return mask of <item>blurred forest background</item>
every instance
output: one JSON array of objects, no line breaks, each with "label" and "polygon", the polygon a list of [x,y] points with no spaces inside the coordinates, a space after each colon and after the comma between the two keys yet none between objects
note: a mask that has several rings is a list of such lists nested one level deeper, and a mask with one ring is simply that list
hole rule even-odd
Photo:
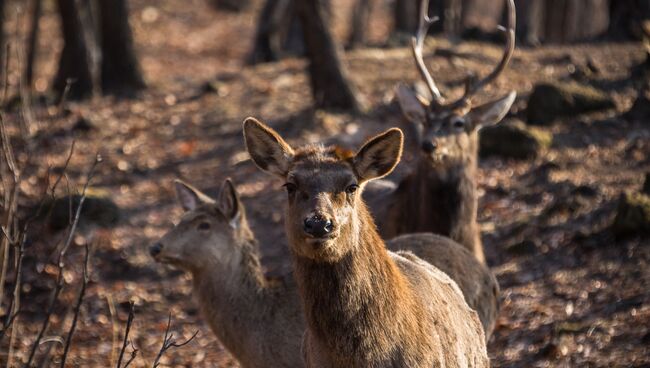
[{"label": "blurred forest background", "polygon": [[[172,179],[181,178],[214,195],[225,177],[232,177],[242,195],[253,230],[263,242],[264,265],[270,278],[290,268],[284,237],[281,210],[284,197],[279,183],[255,169],[244,149],[240,124],[246,116],[258,116],[295,143],[324,141],[352,148],[383,129],[399,125],[408,135],[405,156],[392,178],[401,178],[416,155],[411,129],[393,98],[396,84],[419,81],[409,42],[418,25],[418,0],[0,0],[2,80],[0,224],[0,366],[119,366],[134,356],[131,366],[238,366],[211,333],[191,296],[191,279],[187,274],[153,262],[146,248],[175,224],[183,213],[175,201]],[[502,310],[488,349],[494,367],[648,367],[650,359],[650,0],[519,0],[517,4],[517,47],[511,64],[498,81],[486,89],[482,101],[515,89],[519,97],[504,122],[481,132],[479,218],[488,261],[502,288]],[[501,57],[504,4],[501,0],[432,0],[430,14],[440,16],[425,45],[425,60],[442,90],[459,97],[467,74],[487,74]],[[178,349],[168,344],[192,340]]]}]

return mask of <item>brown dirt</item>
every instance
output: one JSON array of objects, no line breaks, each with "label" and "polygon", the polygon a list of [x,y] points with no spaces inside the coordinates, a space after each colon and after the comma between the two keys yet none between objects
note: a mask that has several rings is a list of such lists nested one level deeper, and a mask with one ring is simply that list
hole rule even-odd
[{"label": "brown dirt", "polygon": [[[91,278],[69,360],[70,366],[115,366],[115,352],[128,312],[128,300],[136,301],[136,315],[131,337],[140,354],[132,366],[150,366],[161,344],[168,313],[172,313],[174,334],[187,338],[198,329],[198,338],[186,346],[169,352],[163,362],[171,366],[237,366],[208,329],[191,297],[190,276],[154,263],[146,247],[166,231],[182,212],[174,202],[172,179],[180,177],[213,194],[225,177],[232,177],[238,185],[257,236],[262,240],[265,265],[271,274],[289,267],[280,211],[284,197],[278,181],[258,171],[246,157],[241,134],[241,122],[248,115],[260,117],[294,142],[328,140],[354,146],[371,134],[396,125],[408,129],[391,100],[395,83],[418,80],[408,48],[351,51],[346,57],[354,81],[372,108],[364,115],[337,114],[312,111],[304,61],[296,60],[245,68],[242,61],[251,43],[256,8],[239,15],[217,12],[199,0],[170,0],[163,2],[136,0],[130,2],[137,46],[149,89],[133,102],[101,97],[90,102],[68,104],[69,115],[60,117],[54,108],[35,104],[39,133],[32,141],[37,148],[27,174],[21,206],[25,210],[37,202],[49,167],[60,170],[74,138],[77,146],[67,174],[78,189],[96,151],[105,159],[92,185],[108,190],[124,212],[120,225],[110,230],[83,229],[75,244],[93,243]],[[640,189],[644,173],[650,169],[650,126],[645,122],[630,122],[620,117],[632,104],[637,92],[629,72],[644,56],[641,44],[595,44],[518,50],[504,77],[487,91],[485,98],[516,88],[520,97],[512,113],[520,116],[533,84],[538,81],[578,78],[607,91],[616,100],[617,109],[562,120],[548,128],[556,136],[552,148],[535,160],[522,162],[492,158],[481,161],[479,214],[488,261],[501,283],[504,298],[497,329],[488,346],[494,367],[650,366],[650,242],[648,238],[617,239],[608,231],[620,192]],[[27,250],[22,302],[26,312],[18,319],[17,358],[23,357],[39,328],[56,273],[53,263],[56,242],[63,234],[35,230]],[[501,54],[499,46],[473,42],[456,45],[436,39],[443,52],[427,57],[443,90],[460,93],[461,81],[467,70],[485,73]],[[63,351],[53,336],[65,336],[80,279],[82,246],[73,246],[67,259],[66,286],[41,353],[51,344],[54,363]],[[61,45],[52,1],[46,3],[36,85],[44,91],[53,74]],[[385,11],[373,20],[372,39],[383,39],[387,27]],[[81,115],[96,128],[86,132],[71,129]],[[582,71],[588,60],[600,68],[600,74],[583,76],[572,70]],[[338,35],[345,33],[345,13],[335,15]],[[20,114],[7,112],[8,125],[15,126]],[[402,176],[410,158],[408,154],[394,177]],[[205,92],[205,83],[214,82],[219,92]],[[6,336],[0,349],[0,361],[6,360]],[[9,81],[17,86],[17,68],[13,66]],[[17,150],[26,149],[13,128]],[[13,31],[12,19],[5,28]]]}]

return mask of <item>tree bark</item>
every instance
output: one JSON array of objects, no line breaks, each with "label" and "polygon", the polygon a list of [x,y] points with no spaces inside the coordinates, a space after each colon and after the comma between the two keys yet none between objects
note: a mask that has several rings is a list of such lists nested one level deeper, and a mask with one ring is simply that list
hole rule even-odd
[{"label": "tree bark", "polygon": [[0,66],[0,79],[4,85],[5,75],[5,67],[6,63],[5,58],[9,56],[4,54],[6,49],[4,33],[5,17],[5,0],[0,0],[0,61],[1,65]]},{"label": "tree bark", "polygon": [[84,37],[84,31],[75,2],[75,0],[57,0],[62,26],[62,30],[64,42],[64,46],[61,54],[57,73],[54,79],[53,86],[54,89],[61,97],[69,80],[71,83],[67,98],[74,99],[82,99],[92,96],[93,87],[90,69],[88,50]]},{"label": "tree bark", "polygon": [[349,49],[353,49],[367,44],[367,37],[372,8],[372,0],[357,0],[352,11],[351,22],[351,29],[346,46]]},{"label": "tree bark", "polygon": [[210,3],[216,9],[228,11],[233,12],[240,12],[246,9],[250,6],[251,0],[211,0]]},{"label": "tree bark", "polygon": [[145,88],[145,84],[141,72],[137,57],[135,53],[132,34],[128,19],[128,8],[125,0],[99,0],[101,56],[101,82],[103,94],[112,94],[127,97],[134,96],[136,92]]},{"label": "tree bark", "polygon": [[339,56],[340,52],[332,37],[326,21],[323,8],[319,0],[301,0],[296,3],[305,41],[306,51],[309,62],[309,72],[312,92],[316,108],[330,109],[361,110],[361,105],[356,90],[348,80],[345,66],[341,61]]},{"label": "tree bark", "polygon": [[304,44],[299,22],[295,8],[295,0],[266,0],[265,4],[261,11],[258,20],[258,24],[253,49],[247,59],[247,63],[251,65],[259,63],[276,61],[288,56],[304,56]]},{"label": "tree bark", "polygon": [[618,0],[610,2],[610,25],[608,31],[608,35],[615,39],[624,39],[643,40],[642,22],[650,18],[650,1],[646,0]]}]

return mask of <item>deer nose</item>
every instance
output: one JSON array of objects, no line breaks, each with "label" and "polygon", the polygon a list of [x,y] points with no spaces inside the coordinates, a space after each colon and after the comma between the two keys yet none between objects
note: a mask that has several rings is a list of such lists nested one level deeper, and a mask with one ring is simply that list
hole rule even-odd
[{"label": "deer nose", "polygon": [[424,141],[421,146],[422,150],[427,153],[433,153],[437,148],[437,144],[431,141],[427,140],[428,141]]},{"label": "deer nose", "polygon": [[159,254],[161,253],[163,246],[161,243],[154,243],[149,249],[151,256],[155,257]]},{"label": "deer nose", "polygon": [[334,226],[331,220],[325,218],[319,215],[308,217],[308,218],[304,220],[304,231],[308,234],[314,236],[312,237],[321,238],[327,235],[333,230]]}]

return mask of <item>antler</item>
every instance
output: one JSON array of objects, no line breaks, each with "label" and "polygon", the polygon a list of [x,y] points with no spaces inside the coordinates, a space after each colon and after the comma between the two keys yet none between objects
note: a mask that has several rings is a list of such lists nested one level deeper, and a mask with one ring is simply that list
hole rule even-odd
[{"label": "antler", "polygon": [[452,104],[452,105],[456,106],[464,104],[475,94],[481,90],[487,85],[498,78],[508,65],[514,52],[515,44],[516,13],[514,0],[506,0],[508,15],[508,24],[507,28],[499,25],[498,29],[506,33],[506,43],[503,56],[500,62],[491,73],[484,78],[477,81],[473,76],[468,77],[466,84],[464,95],[457,101]]},{"label": "antler", "polygon": [[436,108],[449,107],[457,107],[466,104],[472,96],[481,90],[487,85],[499,77],[509,63],[514,52],[515,44],[515,37],[516,15],[514,0],[506,0],[508,15],[508,23],[507,28],[499,26],[498,29],[506,33],[506,43],[502,59],[492,72],[488,74],[485,78],[478,80],[473,76],[469,76],[466,81],[465,91],[462,97],[458,100],[446,106],[445,101],[428,70],[423,60],[422,53],[423,44],[429,28],[434,23],[438,20],[438,17],[431,18],[428,14],[429,0],[422,0],[421,2],[419,26],[415,37],[412,38],[412,51],[419,71],[433,97],[432,103]]},{"label": "antler", "polygon": [[429,0],[422,0],[421,3],[419,24],[416,36],[412,37],[412,51],[419,71],[433,97],[432,103],[438,106],[442,106],[444,102],[444,99],[441,94],[427,68],[423,60],[422,52],[424,41],[428,32],[429,27],[439,19],[438,17],[430,18],[428,14]]}]

